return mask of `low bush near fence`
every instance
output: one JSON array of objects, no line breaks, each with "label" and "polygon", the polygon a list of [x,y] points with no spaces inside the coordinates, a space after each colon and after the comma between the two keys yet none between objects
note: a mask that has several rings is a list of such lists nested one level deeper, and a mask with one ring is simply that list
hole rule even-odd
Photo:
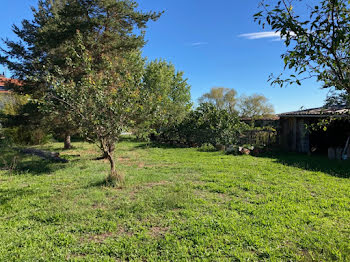
[{"label": "low bush near fence", "polygon": [[237,144],[245,131],[249,129],[248,125],[240,121],[237,115],[231,114],[226,110],[217,109],[214,105],[207,103],[202,103],[196,110],[191,112],[179,125],[171,127],[165,128],[159,132],[159,134],[153,138],[159,142],[195,147],[199,147],[205,144],[210,144],[214,146],[233,144]]},{"label": "low bush near fence", "polygon": [[250,129],[245,131],[243,136],[241,137],[240,142],[242,144],[246,144],[260,146],[272,146],[277,144],[278,140],[278,135],[277,130],[271,127],[266,127],[262,128],[256,128]]},{"label": "low bush near fence", "polygon": [[[257,152],[261,152],[267,147],[277,144],[277,131],[270,127],[258,128],[254,128],[240,121],[239,117],[235,114],[230,113],[226,110],[217,109],[214,105],[207,103],[202,103],[196,110],[191,112],[181,123],[175,126],[164,128],[156,135],[152,136],[153,141],[180,146],[195,147],[199,147],[201,151],[225,150],[239,153],[238,148],[242,147],[242,152]],[[230,151],[233,147],[235,149]]]}]

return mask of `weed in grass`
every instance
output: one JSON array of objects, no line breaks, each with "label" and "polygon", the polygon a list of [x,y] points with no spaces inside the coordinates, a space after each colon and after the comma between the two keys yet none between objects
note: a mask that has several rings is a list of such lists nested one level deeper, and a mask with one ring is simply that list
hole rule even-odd
[{"label": "weed in grass", "polygon": [[218,151],[213,145],[209,143],[207,143],[203,144],[200,148],[199,146],[198,151],[203,152],[213,152]]},{"label": "weed in grass", "polygon": [[106,186],[113,187],[121,188],[125,186],[125,175],[120,171],[115,171],[112,175],[111,173],[107,176],[106,181]]}]

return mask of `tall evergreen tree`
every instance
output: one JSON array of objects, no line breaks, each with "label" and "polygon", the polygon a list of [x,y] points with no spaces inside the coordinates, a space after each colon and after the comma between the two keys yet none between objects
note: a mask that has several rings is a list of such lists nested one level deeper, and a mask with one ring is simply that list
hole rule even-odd
[{"label": "tall evergreen tree", "polygon": [[[73,114],[80,113],[73,110],[73,106],[67,106],[66,97],[59,97],[67,93],[68,87],[85,85],[82,91],[86,91],[86,87],[93,87],[94,83],[86,81],[88,77],[98,79],[99,87],[105,91],[101,92],[107,97],[108,93],[124,86],[126,79],[131,76],[133,67],[126,61],[145,44],[144,36],[147,22],[158,19],[162,13],[152,12],[143,12],[137,9],[138,5],[136,1],[130,0],[40,0],[37,8],[33,10],[34,20],[24,20],[21,27],[13,26],[13,31],[21,41],[4,40],[6,47],[2,49],[2,54],[0,58],[0,63],[4,64],[13,72],[14,76],[25,82],[22,87],[13,87],[16,92],[28,94],[41,103],[44,98],[50,101],[51,111],[60,112],[63,117],[69,112]],[[100,140],[102,150],[112,156],[118,135],[113,132],[108,139],[101,140],[99,136],[93,136],[93,141]],[[53,88],[56,80],[61,83],[63,87],[67,87],[65,91]],[[128,70],[115,71],[128,64]],[[106,65],[109,69],[105,80],[103,76],[106,70]],[[97,103],[98,97],[91,97],[89,99]],[[129,98],[125,92],[123,97],[127,102]],[[116,172],[112,167],[112,176]]]},{"label": "tall evergreen tree", "polygon": [[[141,48],[145,44],[144,31],[149,20],[156,20],[161,14],[153,12],[145,13],[137,10],[137,2],[129,0],[118,1],[114,0],[40,0],[37,9],[33,9],[34,20],[23,20],[21,27],[14,25],[12,30],[20,40],[19,41],[5,40],[5,47],[1,49],[0,63],[5,64],[17,79],[24,80],[24,85],[20,87],[13,86],[14,91],[23,94],[30,94],[33,99],[43,99],[50,85],[46,80],[47,71],[54,75],[57,68],[68,78],[78,82],[84,73],[81,68],[71,68],[66,66],[66,59],[69,52],[69,48],[75,40],[78,30],[83,37],[84,46],[89,50],[96,70],[104,70],[101,61],[103,55],[111,55]],[[67,117],[66,121],[62,118],[56,124],[69,127],[73,125]],[[60,111],[61,116],[69,115],[63,109],[58,106],[56,111]],[[69,129],[65,133],[69,134]]]}]

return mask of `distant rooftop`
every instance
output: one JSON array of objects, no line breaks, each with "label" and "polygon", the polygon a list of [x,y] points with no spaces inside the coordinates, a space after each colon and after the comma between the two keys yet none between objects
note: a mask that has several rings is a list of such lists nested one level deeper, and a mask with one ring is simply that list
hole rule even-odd
[{"label": "distant rooftop", "polygon": [[341,106],[323,107],[308,109],[297,111],[290,112],[279,114],[280,117],[320,117],[341,116],[345,116],[349,115],[350,117],[350,107],[345,105],[339,105]]},{"label": "distant rooftop", "polygon": [[9,91],[6,86],[9,82],[10,83],[18,85],[21,85],[21,83],[17,80],[9,78],[7,78],[2,75],[0,75],[0,93],[8,93]]}]

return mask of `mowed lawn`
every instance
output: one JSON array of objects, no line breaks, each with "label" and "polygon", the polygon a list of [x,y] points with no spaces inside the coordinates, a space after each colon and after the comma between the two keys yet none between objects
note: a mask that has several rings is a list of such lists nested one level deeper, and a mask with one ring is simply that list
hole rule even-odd
[{"label": "mowed lawn", "polygon": [[[105,187],[103,182],[109,167],[107,162],[90,160],[100,155],[94,146],[86,143],[74,143],[75,149],[61,152],[62,156],[70,160],[69,164],[53,164],[34,157],[21,157],[16,165],[16,171],[0,171],[0,261],[220,261],[350,261],[350,164],[345,162],[330,162],[326,158],[291,155],[278,155],[267,157],[237,156],[227,155],[221,152],[200,152],[196,149],[187,149],[158,147],[126,140],[117,146],[118,169],[125,174],[126,183],[123,189]],[[39,148],[60,151],[62,144],[54,143]],[[12,158],[12,152],[1,152],[0,158]]]}]

